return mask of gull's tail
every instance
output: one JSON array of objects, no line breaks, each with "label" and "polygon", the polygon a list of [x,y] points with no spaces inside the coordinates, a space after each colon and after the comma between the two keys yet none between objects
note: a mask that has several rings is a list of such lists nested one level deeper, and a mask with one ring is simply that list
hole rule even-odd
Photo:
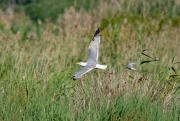
[{"label": "gull's tail", "polygon": [[95,68],[104,69],[108,68],[107,67],[107,65],[103,65],[97,64]]}]

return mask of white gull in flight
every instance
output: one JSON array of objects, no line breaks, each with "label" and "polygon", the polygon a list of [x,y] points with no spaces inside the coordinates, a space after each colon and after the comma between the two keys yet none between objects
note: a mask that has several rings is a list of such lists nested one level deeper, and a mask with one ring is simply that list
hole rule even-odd
[{"label": "white gull in flight", "polygon": [[81,68],[83,69],[81,69],[75,73],[72,77],[73,80],[75,80],[82,77],[85,74],[90,71],[94,68],[105,69],[107,68],[107,65],[102,65],[98,64],[99,47],[100,39],[101,36],[99,35],[100,31],[99,28],[98,28],[95,33],[91,42],[88,49],[88,58],[87,62],[80,62],[76,64],[78,64],[84,67]]}]

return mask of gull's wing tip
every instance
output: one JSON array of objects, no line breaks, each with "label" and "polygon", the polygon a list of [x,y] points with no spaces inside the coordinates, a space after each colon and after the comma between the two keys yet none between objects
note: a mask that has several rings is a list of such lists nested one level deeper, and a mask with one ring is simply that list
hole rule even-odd
[{"label": "gull's wing tip", "polygon": [[71,80],[72,78],[75,82],[76,79],[75,76],[72,76]]},{"label": "gull's wing tip", "polygon": [[94,37],[98,35],[100,33],[100,29],[98,28],[95,33],[94,36]]}]

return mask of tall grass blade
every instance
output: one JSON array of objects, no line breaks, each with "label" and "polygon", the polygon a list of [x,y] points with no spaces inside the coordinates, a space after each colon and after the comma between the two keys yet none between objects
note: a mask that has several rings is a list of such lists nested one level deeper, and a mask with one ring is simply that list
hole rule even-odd
[{"label": "tall grass blade", "polygon": [[176,64],[179,64],[180,62],[176,62],[172,65]]},{"label": "tall grass blade", "polygon": [[174,61],[176,54],[175,54],[172,59],[172,63],[174,63]]},{"label": "tall grass blade", "polygon": [[153,62],[156,61],[160,61],[158,60],[149,60],[147,61],[143,61],[139,64],[141,65],[147,63]]},{"label": "tall grass blade", "polygon": [[144,53],[141,53],[141,54],[146,56],[147,57],[152,58],[150,59],[155,59],[150,56]]},{"label": "tall grass blade", "polygon": [[171,69],[175,72],[173,73],[177,74],[175,68],[172,66]]},{"label": "tall grass blade", "polygon": [[180,75],[174,74],[176,75],[172,75],[168,76],[174,78],[175,77],[179,77]]},{"label": "tall grass blade", "polygon": [[143,49],[141,53],[143,53],[149,49],[144,49],[144,51]]}]

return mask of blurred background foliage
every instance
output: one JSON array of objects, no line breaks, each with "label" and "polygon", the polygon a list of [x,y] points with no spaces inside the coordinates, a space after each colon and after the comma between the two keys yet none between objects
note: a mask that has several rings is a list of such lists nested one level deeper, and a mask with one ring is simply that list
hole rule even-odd
[{"label": "blurred background foliage", "polygon": [[[93,0],[92,1],[86,0],[55,0],[51,1],[47,0],[0,0],[0,7],[2,10],[6,10],[7,8],[12,7],[15,11],[16,12],[25,12],[33,21],[37,21],[39,19],[43,21],[45,21],[45,19],[49,19],[55,22],[59,16],[63,13],[66,8],[67,10],[70,6],[74,6],[74,8],[78,11],[84,10],[88,11],[89,10],[96,9],[98,5],[99,1]],[[176,16],[180,16],[180,4],[178,0],[137,0],[139,1],[133,0],[122,0],[120,4],[115,0],[117,4],[115,5],[117,6],[121,9],[120,13],[130,13],[134,15],[134,14],[141,15],[144,17],[149,16],[157,18],[161,17],[162,15],[171,18]],[[109,0],[101,0],[105,2],[111,1]]]},{"label": "blurred background foliage", "polygon": [[74,6],[76,9],[77,10],[83,9],[85,10],[89,10],[90,8],[94,8],[94,4],[96,7],[96,5],[98,2],[99,1],[91,0],[93,1],[85,0],[55,0],[51,1],[47,0],[1,0],[0,3],[0,5],[1,9],[5,10],[9,7],[12,7],[15,11],[16,12],[25,12],[33,21],[37,21],[39,19],[43,21],[45,21],[45,19],[49,19],[53,21],[54,22],[57,20],[58,16],[62,14],[63,13],[66,8],[67,10],[70,6]]}]

